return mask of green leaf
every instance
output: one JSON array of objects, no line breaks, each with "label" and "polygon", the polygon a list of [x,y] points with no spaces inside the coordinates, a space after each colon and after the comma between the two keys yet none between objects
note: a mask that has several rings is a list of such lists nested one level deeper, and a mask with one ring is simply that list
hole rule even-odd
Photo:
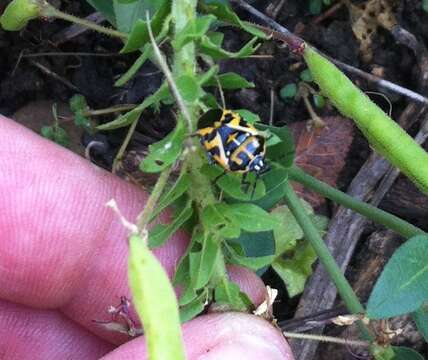
[{"label": "green leaf", "polygon": [[189,256],[190,266],[190,276],[192,280],[193,288],[196,290],[203,288],[209,281],[214,273],[214,269],[220,249],[218,241],[212,234],[207,234],[202,237],[202,250],[195,252],[190,252]]},{"label": "green leaf", "polygon": [[393,359],[394,360],[424,360],[424,357],[420,354],[414,350],[410,348],[402,346],[396,347],[398,346],[394,346],[391,348],[393,348],[395,355]]},{"label": "green leaf", "polygon": [[90,120],[83,114],[83,111],[79,110],[75,112],[74,117],[74,122],[77,127],[81,127],[89,131],[92,129],[92,125]]},{"label": "green leaf", "polygon": [[253,124],[257,123],[261,121],[259,115],[252,112],[246,109],[236,109],[238,110],[233,110],[237,113],[247,122],[251,124]]},{"label": "green leaf", "polygon": [[[228,254],[228,259],[230,263],[242,266],[250,269],[256,271],[262,268],[271,264],[275,260],[275,256],[272,255],[268,256],[251,257],[243,256],[239,254],[230,246],[226,246]],[[260,235],[260,243],[264,240]]]},{"label": "green leaf", "polygon": [[155,93],[147,97],[142,103],[132,110],[112,121],[101,125],[97,125],[96,129],[105,131],[108,130],[112,130],[123,127],[127,126],[138,120],[144,110],[149,107],[153,105],[158,105],[162,101],[168,98],[170,93],[165,82]]},{"label": "green leaf", "polygon": [[58,126],[43,126],[41,129],[41,133],[43,137],[47,138],[55,142],[56,143],[65,147],[68,147],[70,143],[70,139],[66,131],[62,128]]},{"label": "green leaf", "polygon": [[173,284],[176,285],[180,285],[178,284],[184,285],[184,284],[189,282],[189,258],[188,253],[189,255],[190,250],[188,249],[186,254],[182,256],[182,257],[179,262],[174,275]]},{"label": "green leaf", "polygon": [[[188,281],[184,284],[187,285],[183,288],[185,289],[181,295],[179,300],[179,304],[180,306],[184,306],[192,302],[197,296],[196,292],[193,287],[193,285],[191,281]],[[190,272],[188,272],[188,276],[190,276]]]},{"label": "green leaf", "polygon": [[200,51],[205,54],[211,56],[214,60],[227,59],[232,59],[243,58],[247,57],[252,54],[256,51],[259,46],[254,44],[257,42],[256,36],[243,46],[239,51],[235,52],[230,52],[225,50],[221,48],[221,46],[213,42],[211,37],[207,36],[204,36],[201,41],[200,47],[201,47]]},{"label": "green leaf", "polygon": [[185,305],[180,307],[180,319],[182,323],[186,322],[192,319],[202,312],[204,310],[206,301],[207,301],[207,297],[208,297],[206,292],[202,292],[199,296],[194,299],[189,303]]},{"label": "green leaf", "polygon": [[140,164],[141,171],[149,173],[159,172],[171,165],[177,160],[181,152],[183,143],[186,135],[186,130],[183,119],[179,118],[176,128],[162,140],[149,146],[149,153]]},{"label": "green leaf", "polygon": [[247,203],[239,203],[235,204],[229,204],[224,210],[227,215],[228,216],[238,221],[240,228],[249,232],[256,232],[272,230],[279,226],[280,222],[273,216],[261,208],[253,204]]},{"label": "green leaf", "polygon": [[86,99],[83,95],[79,94],[76,94],[72,96],[69,101],[69,105],[72,112],[83,111],[88,109],[88,107]]},{"label": "green leaf", "polygon": [[263,39],[267,39],[267,35],[253,24],[245,21],[241,21],[235,12],[229,6],[225,4],[221,1],[217,0],[218,1],[210,1],[210,3],[204,6],[204,10],[215,15],[218,19],[223,21],[229,24],[235,25],[239,27],[249,33],[259,38]]},{"label": "green leaf", "polygon": [[284,253],[295,249],[298,240],[304,237],[303,231],[287,206],[280,206],[272,211],[272,214],[278,217],[281,221],[279,226],[274,230],[275,246],[275,252],[277,256],[279,256]]},{"label": "green leaf", "polygon": [[238,285],[225,279],[219,283],[215,289],[215,300],[216,304],[224,306],[224,310],[237,311],[246,311],[253,305],[246,295],[242,293]]},{"label": "green leaf", "polygon": [[54,136],[54,130],[53,126],[43,126],[41,129],[41,135],[46,138],[52,140]]},{"label": "green leaf", "polygon": [[[248,81],[237,73],[229,72],[230,73],[225,73],[218,75],[218,80],[220,83],[222,88],[228,90],[240,89],[247,88],[253,88],[255,87],[254,83]],[[212,79],[205,83],[205,86],[218,86],[216,79]]]},{"label": "green leaf", "polygon": [[257,181],[253,196],[252,196],[252,189],[256,180],[255,175],[251,173],[247,175],[247,180],[250,184],[246,190],[242,184],[242,175],[231,173],[227,173],[218,180],[217,184],[220,189],[223,190],[226,195],[234,199],[242,201],[250,201],[259,199],[265,195],[265,186],[263,182],[260,178]]},{"label": "green leaf", "polygon": [[272,267],[285,283],[289,296],[292,297],[297,295],[303,292],[305,284],[308,278],[312,273],[312,266],[317,258],[316,254],[311,245],[306,242],[297,247],[296,251],[291,259],[286,259],[278,258],[272,263]]},{"label": "green leaf", "polygon": [[162,224],[156,224],[153,229],[149,230],[149,247],[153,249],[154,248],[161,246],[190,218],[193,213],[193,211],[190,201],[187,205],[178,213],[180,214],[175,215],[173,220],[171,224],[166,225]]},{"label": "green leaf", "polygon": [[215,20],[215,16],[211,15],[204,15],[206,16],[201,16],[196,19],[189,22],[186,25],[176,36],[172,44],[175,50],[180,49],[189,42],[198,40],[207,33],[211,25]]},{"label": "green leaf", "polygon": [[[149,41],[149,35],[147,22],[139,17],[146,18],[146,9],[151,9],[150,13],[151,17],[150,23],[152,31],[155,36],[161,31],[164,22],[170,11],[170,1],[166,0],[153,0],[148,4],[140,5],[134,14],[128,14],[128,17],[132,15],[132,20],[128,20],[133,24],[127,41],[120,53],[128,53],[139,49]],[[142,16],[139,15],[140,12],[144,12]],[[146,3],[146,1],[140,1],[140,3]],[[128,26],[124,22],[123,26]],[[138,5],[132,4],[134,7]]]},{"label": "green leaf", "polygon": [[219,67],[218,65],[213,65],[215,66],[211,66],[208,71],[198,76],[198,80],[197,80],[200,86],[205,86],[207,82],[208,82],[218,73]]},{"label": "green leaf", "polygon": [[[280,225],[274,229],[275,247],[276,256],[279,256],[296,248],[297,240],[304,239],[304,233],[293,215],[287,206],[280,206],[272,211],[272,215],[277,216]],[[328,224],[328,219],[322,216],[315,215],[312,208],[309,203],[300,198],[301,203],[315,226],[321,235],[322,235]]]},{"label": "green leaf", "polygon": [[288,127],[278,127],[270,126],[262,124],[257,124],[257,128],[266,131],[270,132],[276,135],[276,136],[282,141],[272,146],[268,146],[266,156],[269,160],[277,162],[286,168],[291,166],[293,164],[295,153],[295,149],[293,137]]},{"label": "green leaf", "polygon": [[398,248],[386,265],[369,298],[367,306],[367,316],[372,319],[381,319],[400,315],[417,310],[422,304],[428,300],[428,236],[424,235],[419,235],[410,239]]},{"label": "green leaf", "polygon": [[167,191],[163,193],[159,200],[155,210],[151,217],[150,222],[154,220],[165,208],[169,206],[182,195],[188,188],[190,184],[190,176],[186,173],[182,173],[171,188]]},{"label": "green leaf", "polygon": [[309,0],[309,10],[312,15],[317,15],[321,13],[322,5],[322,0]]},{"label": "green leaf", "polygon": [[373,342],[370,346],[370,353],[374,356],[375,360],[394,360],[395,356],[394,349],[390,346],[383,346],[376,344],[378,343]]},{"label": "green leaf", "polygon": [[115,17],[113,4],[113,0],[87,0],[88,3],[98,11],[103,14],[106,19],[113,25],[115,25]]},{"label": "green leaf", "polygon": [[243,251],[239,251],[234,247],[234,251],[241,255],[245,255],[248,257],[256,257],[269,256],[275,254],[275,247],[273,235],[272,231],[261,232],[253,233],[242,231],[240,237],[232,240],[228,240],[227,244],[230,246],[234,246],[236,242],[240,247]]},{"label": "green leaf", "polygon": [[289,101],[290,99],[294,99],[297,93],[297,86],[295,83],[291,83],[286,85],[280,89],[280,98],[285,101]]},{"label": "green leaf", "polygon": [[[128,269],[129,283],[132,293],[133,303],[138,314],[144,326],[144,330],[147,343],[148,352],[150,359],[157,360],[171,359],[178,360],[185,360],[185,356],[184,347],[182,339],[178,306],[175,293],[165,270],[152,252],[147,247],[144,240],[138,235],[132,235],[129,240],[130,254],[129,252]],[[159,319],[164,319],[167,314],[169,320],[165,323]]]},{"label": "green leaf", "polygon": [[152,45],[148,43],[149,44],[145,44],[141,54],[140,55],[130,68],[115,82],[115,87],[120,87],[126,84],[138,71],[144,64],[152,55],[153,54],[153,50]]},{"label": "green leaf", "polygon": [[230,216],[225,210],[229,205],[220,203],[212,205],[205,207],[202,214],[202,222],[205,228],[211,232],[216,233],[220,236],[227,238],[235,238],[239,237],[240,233],[240,226],[237,220]]},{"label": "green leaf", "polygon": [[207,36],[212,43],[218,47],[221,47],[222,44],[224,39],[224,33],[220,32],[212,31],[208,33],[207,32]]},{"label": "green leaf", "polygon": [[425,12],[428,12],[428,0],[423,0],[422,3],[422,7]]},{"label": "green leaf", "polygon": [[125,33],[129,33],[135,24],[138,20],[146,18],[146,11],[150,11],[149,12],[151,16],[156,10],[156,0],[139,0],[131,2],[126,2],[117,0],[113,0],[113,6],[115,14],[116,22],[116,26],[118,30]]},{"label": "green leaf", "polygon": [[219,108],[219,105],[215,96],[209,93],[205,93],[203,97],[202,96],[202,100],[204,104],[207,108]]},{"label": "green leaf", "polygon": [[185,102],[192,103],[202,96],[203,91],[198,82],[193,76],[187,75],[182,75],[176,79],[176,84],[179,91]]},{"label": "green leaf", "polygon": [[254,201],[255,204],[261,207],[266,210],[273,208],[283,197],[285,192],[285,188],[284,185],[286,184],[288,177],[288,173],[284,168],[280,167],[274,167],[272,164],[272,168],[267,173],[263,175],[263,182],[265,186],[266,190],[265,196],[261,197],[261,198]]},{"label": "green leaf", "polygon": [[308,69],[304,69],[300,74],[300,78],[302,81],[309,82],[313,82],[313,78],[310,70]]},{"label": "green leaf", "polygon": [[[247,179],[250,183],[250,184],[246,190],[242,184],[242,175],[234,173],[227,173],[216,180],[216,184],[228,197],[242,201],[253,201],[263,197],[265,194],[265,187],[263,181],[259,178],[257,182],[253,197],[251,197],[253,185],[255,180],[255,175],[251,173],[248,174]],[[207,164],[201,170],[203,174],[207,176],[212,180],[216,179],[220,175],[224,172],[220,167]]]},{"label": "green leaf", "polygon": [[427,343],[428,341],[428,304],[426,303],[425,303],[418,309],[413,313],[412,312],[412,317],[416,324],[418,330],[422,335]]},{"label": "green leaf", "polygon": [[313,101],[316,107],[320,109],[324,108],[325,104],[325,98],[321,95],[316,94],[314,95],[313,96]]}]

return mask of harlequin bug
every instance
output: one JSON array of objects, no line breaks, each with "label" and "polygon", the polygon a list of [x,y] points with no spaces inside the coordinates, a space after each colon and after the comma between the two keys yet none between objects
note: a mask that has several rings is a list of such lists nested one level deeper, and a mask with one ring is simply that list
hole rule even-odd
[{"label": "harlequin bug", "polygon": [[[236,172],[244,174],[243,183],[250,185],[245,181],[246,175],[250,172],[254,172],[257,178],[269,169],[265,161],[266,143],[265,137],[252,125],[243,120],[239,114],[230,110],[214,109],[205,113],[198,121],[198,129],[196,133],[200,138],[201,143],[206,151],[210,162],[215,163],[223,168],[224,172],[221,176],[228,172]],[[255,184],[252,193],[254,193],[255,188]]]}]

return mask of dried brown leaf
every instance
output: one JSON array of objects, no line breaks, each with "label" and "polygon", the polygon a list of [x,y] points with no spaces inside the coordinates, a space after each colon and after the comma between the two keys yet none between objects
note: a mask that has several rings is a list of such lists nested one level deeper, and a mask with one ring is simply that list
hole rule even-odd
[{"label": "dried brown leaf", "polygon": [[[322,181],[326,182],[330,185],[335,186],[340,172],[345,164],[345,159],[352,143],[354,126],[351,120],[339,116],[322,118],[326,125],[324,128],[311,130],[307,130],[305,122],[294,123],[290,126],[296,145],[296,154],[295,163],[311,175]],[[300,195],[314,207],[318,207],[324,204],[325,200],[322,196],[314,192],[304,188],[300,185],[296,183],[295,188]]]},{"label": "dried brown leaf", "polygon": [[397,23],[392,8],[392,0],[370,0],[359,6],[355,6],[349,1],[345,1],[345,3],[349,9],[353,32],[360,44],[360,50],[363,61],[369,62],[372,58],[372,47],[373,37],[376,33],[379,26],[384,28],[390,31]]}]

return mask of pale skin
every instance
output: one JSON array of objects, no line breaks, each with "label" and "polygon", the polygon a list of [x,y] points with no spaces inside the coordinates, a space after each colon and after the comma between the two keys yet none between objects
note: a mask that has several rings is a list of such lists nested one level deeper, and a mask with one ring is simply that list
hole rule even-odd
[{"label": "pale skin", "polygon": [[[130,297],[126,276],[127,243],[126,232],[113,212],[104,205],[113,197],[128,220],[135,219],[147,199],[147,195],[131,185],[89,163],[85,160],[6,118],[0,116],[0,358],[15,359],[146,359],[144,337],[139,337],[130,341],[125,336],[107,331],[96,324],[92,320],[110,320],[106,310],[111,305],[117,305],[121,295]],[[183,325],[183,333],[188,359],[248,359],[293,360],[289,347],[279,332],[267,322],[250,315],[230,313],[202,316]],[[170,275],[188,242],[187,234],[179,233],[161,249],[156,250],[156,254]],[[249,294],[255,303],[262,302],[265,294],[264,285],[254,274],[239,268],[230,268],[230,276]]]}]

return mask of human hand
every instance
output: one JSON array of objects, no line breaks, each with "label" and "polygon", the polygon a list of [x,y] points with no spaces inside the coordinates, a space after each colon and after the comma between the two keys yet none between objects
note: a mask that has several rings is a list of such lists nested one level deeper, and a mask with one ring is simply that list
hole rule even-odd
[{"label": "human hand", "polygon": [[[121,295],[130,297],[127,281],[127,253],[126,232],[113,213],[104,204],[113,197],[121,210],[128,219],[135,219],[148,197],[140,190],[9,120],[0,116],[0,358],[13,360],[66,358],[71,359],[126,359],[145,359],[145,346],[143,336],[127,342],[123,335],[107,331],[92,320],[108,320],[107,308],[118,303]],[[183,333],[188,359],[234,359],[238,356],[244,359],[292,360],[291,352],[280,332],[264,320],[247,314],[230,313],[201,316],[183,325]],[[178,260],[185,250],[188,239],[184,233],[179,233],[163,247],[154,251],[171,277]],[[262,282],[251,272],[235,267],[230,269],[231,278],[257,303],[263,302],[264,290]]]}]

